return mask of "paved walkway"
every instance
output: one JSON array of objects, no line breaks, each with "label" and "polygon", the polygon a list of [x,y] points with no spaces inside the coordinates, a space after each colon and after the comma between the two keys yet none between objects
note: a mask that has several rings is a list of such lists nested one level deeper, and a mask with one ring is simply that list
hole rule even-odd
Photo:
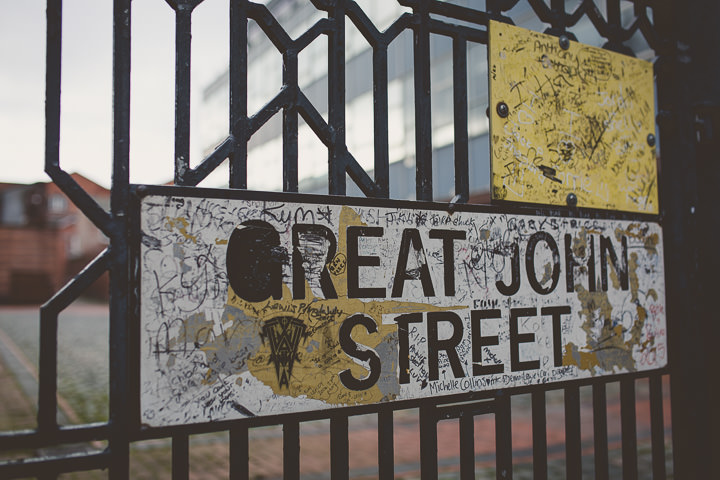
[{"label": "paved walkway", "polygon": [[[74,423],[107,418],[107,308],[103,306],[80,305],[71,307],[60,319],[59,342],[59,381],[63,422]],[[36,411],[38,309],[2,307],[0,311],[0,430],[34,428]],[[371,414],[349,418],[350,476],[356,479],[369,479],[377,477],[377,417]],[[396,411],[394,418],[395,470],[397,478],[412,479],[419,478],[419,434],[417,409]],[[282,427],[274,426],[254,429],[250,433],[250,473],[253,480],[282,478]],[[192,479],[217,479],[227,477],[229,461],[227,433],[192,436],[190,466]],[[300,458],[302,478],[313,479],[329,478],[330,460],[329,420],[302,423]],[[512,396],[514,478],[532,478],[532,439],[529,395]],[[131,477],[135,479],[170,478],[170,443],[166,440],[134,443],[131,455]],[[547,392],[547,407],[549,478],[564,478],[564,412],[562,391]],[[456,419],[438,422],[439,478],[456,478],[459,474],[459,427]],[[494,478],[494,419],[491,414],[475,418],[475,449],[477,478]],[[637,382],[637,423],[640,478],[651,478],[651,460],[649,444],[649,401],[647,380]],[[609,383],[607,393],[611,479],[621,477],[621,463],[619,386]],[[584,386],[581,390],[581,428],[583,443],[583,478],[593,478],[591,390]],[[82,479],[107,478],[106,472],[82,472],[62,477]],[[672,471],[669,437],[670,416],[669,399],[666,394],[665,424],[668,429],[668,473]],[[29,453],[19,452],[8,455],[2,452],[2,459]],[[666,381],[664,392],[670,392]]]}]

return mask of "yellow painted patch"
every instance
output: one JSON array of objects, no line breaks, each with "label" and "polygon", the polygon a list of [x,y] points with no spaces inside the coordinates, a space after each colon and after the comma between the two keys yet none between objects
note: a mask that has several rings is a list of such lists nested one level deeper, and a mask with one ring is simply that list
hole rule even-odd
[{"label": "yellow painted patch", "polygon": [[171,231],[176,228],[185,239],[197,244],[197,236],[188,233],[187,230],[189,223],[187,219],[183,217],[175,217],[177,218],[166,217],[167,225],[166,223],[166,228]]},{"label": "yellow painted patch", "polygon": [[[403,313],[436,311],[466,308],[466,306],[446,307],[436,307],[428,304],[391,301],[366,301],[344,297],[336,299],[323,299],[314,297],[306,282],[306,299],[294,301],[288,287],[284,286],[282,299],[257,302],[248,302],[238,298],[230,287],[228,304],[241,310],[247,315],[256,319],[257,329],[266,321],[284,312],[298,318],[305,324],[307,336],[300,343],[288,386],[280,385],[274,365],[270,358],[272,353],[268,341],[264,342],[255,355],[247,360],[250,373],[265,384],[271,387],[274,393],[294,397],[306,397],[341,405],[368,404],[394,399],[383,391],[379,383],[367,390],[353,392],[341,384],[338,373],[348,368],[355,378],[364,378],[370,372],[342,351],[339,342],[339,330],[344,319],[356,313],[362,313],[374,319],[377,325],[377,332],[369,334],[361,325],[352,331],[352,338],[358,343],[377,350],[384,341],[393,346],[397,345],[397,324],[382,324],[382,315]],[[388,365],[395,383],[397,365]],[[227,330],[233,330],[236,325],[231,325]]]},{"label": "yellow painted patch", "polygon": [[[334,405],[370,404],[391,400],[399,393],[397,374],[397,323],[383,324],[383,315],[465,309],[467,305],[440,307],[431,304],[390,300],[369,301],[347,297],[347,274],[341,259],[347,250],[346,230],[349,225],[364,225],[358,215],[351,207],[344,206],[340,215],[338,254],[329,263],[331,275],[338,295],[338,299],[324,299],[315,296],[306,281],[304,299],[294,299],[288,284],[283,286],[282,298],[277,300],[271,298],[256,303],[240,299],[229,286],[226,311],[241,311],[243,315],[234,315],[224,327],[225,335],[217,335],[217,341],[200,342],[199,349],[205,353],[210,364],[210,359],[236,357],[239,339],[255,341],[257,348],[248,353],[248,357],[239,370],[232,371],[232,362],[225,362],[223,373],[237,374],[247,370],[276,394],[290,397],[318,399]],[[359,391],[350,390],[342,384],[338,375],[342,371],[348,369],[356,379],[365,378],[370,372],[343,351],[339,343],[339,330],[344,320],[358,312],[374,319],[378,332],[368,333],[364,326],[356,326],[350,335],[355,342],[378,352],[393,352],[382,358],[383,368],[380,380],[370,389]],[[280,384],[269,341],[259,340],[263,325],[269,320],[282,315],[291,316],[301,321],[305,328],[305,334],[299,343],[288,384]],[[180,340],[185,341],[198,337],[197,330],[207,326],[192,317],[193,322],[184,328],[191,336]],[[219,380],[217,373],[211,365],[206,373],[205,383],[212,384]],[[233,336],[233,341],[222,340],[224,336]],[[210,334],[204,331],[203,340]]]},{"label": "yellow painted patch", "polygon": [[[658,214],[657,165],[655,148],[648,145],[648,134],[655,134],[653,68],[649,62],[571,41],[568,50],[561,49],[558,38],[497,22],[490,21],[489,62],[492,199],[566,206],[568,194],[576,194],[577,206]],[[498,107],[503,102],[507,107],[507,116],[501,116]]]}]

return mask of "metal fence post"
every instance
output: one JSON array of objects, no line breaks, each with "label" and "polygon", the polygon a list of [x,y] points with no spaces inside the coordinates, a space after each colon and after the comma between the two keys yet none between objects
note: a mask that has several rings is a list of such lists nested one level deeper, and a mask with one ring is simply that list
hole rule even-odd
[{"label": "metal fence post", "polygon": [[717,284],[718,258],[717,238],[720,227],[713,194],[720,179],[717,155],[720,138],[711,131],[720,118],[720,60],[714,50],[720,39],[713,22],[720,13],[720,5],[714,2],[700,1],[679,5],[666,1],[656,9],[655,21],[661,36],[668,39],[657,66],[659,113],[658,120],[661,136],[661,189],[663,196],[669,345],[670,350],[674,469],[676,478],[710,478],[712,471],[718,472],[717,457],[714,453],[718,447],[718,416],[712,407],[718,397],[718,375],[709,374],[707,369],[717,363],[712,353],[716,348],[713,343],[718,333],[717,310],[714,305],[712,291]]}]

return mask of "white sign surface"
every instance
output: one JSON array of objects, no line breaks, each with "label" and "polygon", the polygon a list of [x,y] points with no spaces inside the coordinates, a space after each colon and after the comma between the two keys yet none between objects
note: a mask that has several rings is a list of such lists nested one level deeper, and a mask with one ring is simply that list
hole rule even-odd
[{"label": "white sign surface", "polygon": [[389,201],[380,206],[334,205],[277,201],[198,198],[186,196],[146,195],[140,202],[140,366],[141,422],[152,427],[341,407],[538,384],[661,368],[667,361],[663,251],[660,225],[650,222],[568,218],[467,211],[397,208]]}]

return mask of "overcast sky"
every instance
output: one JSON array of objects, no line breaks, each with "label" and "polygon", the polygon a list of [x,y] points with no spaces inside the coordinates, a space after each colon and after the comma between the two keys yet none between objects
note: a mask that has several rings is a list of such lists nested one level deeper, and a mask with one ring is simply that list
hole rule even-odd
[{"label": "overcast sky", "polygon": [[[105,186],[110,184],[112,141],[112,0],[64,0],[61,119],[61,166],[68,172],[78,172]],[[0,166],[0,182],[31,182],[49,180],[44,171],[44,125],[46,17],[45,0],[0,0],[3,12],[0,16]],[[163,183],[173,178],[174,84],[174,13],[164,0],[133,0],[132,5],[131,148],[130,176],[133,183]],[[196,113],[201,90],[227,66],[228,48],[227,0],[205,0],[193,14],[193,108]],[[194,142],[192,164],[196,164],[201,146]],[[193,124],[199,120],[195,114]]]}]

